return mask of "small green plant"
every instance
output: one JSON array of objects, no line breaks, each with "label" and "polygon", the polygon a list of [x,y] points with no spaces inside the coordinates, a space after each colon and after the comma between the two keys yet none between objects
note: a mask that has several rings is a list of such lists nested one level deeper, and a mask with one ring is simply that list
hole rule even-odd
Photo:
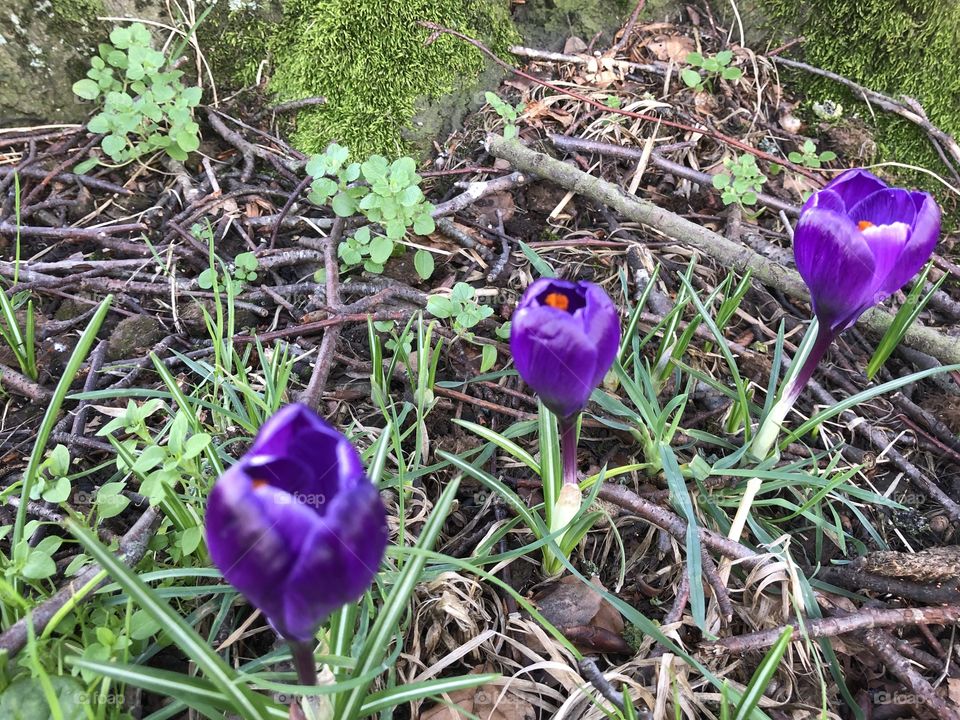
[{"label": "small green plant", "polygon": [[712,184],[715,188],[722,191],[721,198],[725,206],[736,203],[742,206],[751,206],[757,204],[758,196],[768,178],[760,172],[753,155],[743,154],[737,160],[725,159],[724,164],[730,174],[722,173],[713,176]]},{"label": "small green plant", "polygon": [[495,111],[504,121],[504,128],[503,135],[505,139],[511,139],[517,137],[518,133],[516,122],[525,108],[525,103],[520,103],[514,106],[505,101],[493,92],[487,91],[485,94],[486,101],[492,106]]},{"label": "small green plant", "polygon": [[493,314],[493,308],[488,305],[477,303],[475,299],[476,292],[474,288],[466,283],[458,282],[453,288],[449,296],[437,295],[431,295],[427,302],[427,311],[435,317],[443,319],[451,319],[455,330],[458,334],[472,336],[469,331],[481,321]]},{"label": "small green plant", "polygon": [[[169,63],[164,54],[151,48],[151,35],[144,25],[135,23],[127,27],[115,28],[110,35],[110,44],[100,44],[98,55],[91,58],[87,77],[73,84],[73,93],[86,100],[102,102],[102,110],[86,125],[91,132],[104,135],[100,146],[113,163],[124,164],[156,151],[162,151],[175,160],[185,160],[189,153],[200,148],[199,125],[194,121],[193,110],[200,102],[202,91],[200,87],[185,87],[181,80],[183,73],[178,70],[162,70]],[[85,163],[82,172],[92,166]]]},{"label": "small green plant", "polygon": [[816,144],[812,140],[806,139],[803,144],[800,152],[795,151],[789,153],[788,159],[793,163],[815,169],[819,169],[825,163],[835,160],[837,156],[834,152],[828,150],[818,153]]},{"label": "small green plant", "polygon": [[312,156],[305,171],[314,178],[309,198],[316,205],[328,204],[338,216],[346,218],[359,213],[372,223],[358,228],[339,245],[338,253],[345,270],[362,264],[366,271],[379,274],[395,250],[396,244],[411,230],[418,235],[428,235],[436,229],[432,214],[434,206],[426,200],[420,187],[421,177],[417,174],[415,161],[409,157],[402,157],[392,162],[379,155],[373,155],[361,163],[349,162],[349,149],[332,143],[324,153]]},{"label": "small green plant", "polygon": [[732,81],[741,78],[744,72],[739,68],[730,66],[733,56],[732,51],[724,50],[711,57],[705,57],[699,52],[688,53],[686,60],[692,66],[702,68],[706,75],[702,75],[698,70],[690,68],[683,69],[680,74],[682,80],[688,87],[698,90],[707,89],[713,79],[720,79]]}]

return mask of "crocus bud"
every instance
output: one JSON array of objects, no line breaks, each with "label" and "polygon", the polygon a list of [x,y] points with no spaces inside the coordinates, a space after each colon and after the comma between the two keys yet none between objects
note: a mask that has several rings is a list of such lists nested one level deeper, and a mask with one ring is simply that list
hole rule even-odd
[{"label": "crocus bud", "polygon": [[378,492],[366,476],[357,451],[344,436],[332,428],[306,406],[297,404],[284,407],[266,421],[250,449],[218,479],[209,495],[206,514],[206,538],[211,557],[226,579],[259,608],[282,637],[294,641],[308,640],[331,612],[346,603],[356,601],[371,585],[384,554],[388,538],[385,510]]},{"label": "crocus bud", "polygon": [[619,317],[616,307],[605,291],[595,284],[583,281],[574,282],[545,278],[533,282],[524,293],[512,318],[510,344],[517,371],[550,410],[560,418],[569,418],[585,408],[592,392],[601,382],[615,359],[620,339]]}]

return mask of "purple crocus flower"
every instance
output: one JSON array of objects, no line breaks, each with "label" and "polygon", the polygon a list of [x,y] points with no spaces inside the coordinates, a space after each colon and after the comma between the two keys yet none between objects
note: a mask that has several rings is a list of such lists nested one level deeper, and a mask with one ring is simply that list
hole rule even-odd
[{"label": "purple crocus flower", "polygon": [[795,231],[794,251],[797,268],[810,290],[813,309],[819,323],[818,338],[804,369],[805,377],[799,378],[794,389],[798,395],[833,339],[856,322],[867,309],[881,302],[905,285],[929,259],[940,231],[940,209],[932,196],[926,193],[890,187],[865,169],[851,169],[841,174],[805,202]]},{"label": "purple crocus flower", "polygon": [[865,169],[851,169],[841,174],[805,202],[794,235],[794,250],[796,265],[810,292],[813,310],[818,322],[817,333],[806,355],[797,359],[801,365],[764,420],[752,443],[751,454],[760,459],[766,458],[775,441],[782,422],[807,383],[832,342],[841,332],[852,326],[867,309],[881,302],[905,285],[929,259],[939,235],[941,212],[935,200],[927,193],[890,187]]},{"label": "purple crocus flower", "polygon": [[266,421],[249,450],[217,480],[210,494],[206,514],[206,538],[211,558],[227,580],[261,610],[281,636],[295,643],[310,640],[320,624],[339,606],[357,600],[371,585],[387,546],[386,513],[378,492],[366,476],[357,451],[344,436],[332,428],[304,404],[287,405]]},{"label": "purple crocus flower", "polygon": [[522,296],[511,322],[510,346],[518,373],[538,395],[545,406],[561,419],[570,418],[584,409],[594,388],[600,384],[617,354],[620,336],[618,311],[609,296],[597,285],[586,281],[572,282],[544,277],[532,283]]}]

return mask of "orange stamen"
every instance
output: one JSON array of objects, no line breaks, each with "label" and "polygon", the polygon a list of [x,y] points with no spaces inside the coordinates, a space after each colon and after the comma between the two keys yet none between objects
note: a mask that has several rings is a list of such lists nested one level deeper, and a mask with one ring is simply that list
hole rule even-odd
[{"label": "orange stamen", "polygon": [[569,298],[562,293],[552,292],[547,295],[544,301],[546,304],[552,307],[563,311],[567,311],[569,307]]},{"label": "orange stamen", "polygon": [[252,481],[252,486],[255,490],[260,489],[269,485],[268,481],[261,479],[256,479]]},{"label": "orange stamen", "polygon": [[858,226],[861,231],[863,231],[871,227],[875,227],[873,222],[863,220],[858,222]]}]

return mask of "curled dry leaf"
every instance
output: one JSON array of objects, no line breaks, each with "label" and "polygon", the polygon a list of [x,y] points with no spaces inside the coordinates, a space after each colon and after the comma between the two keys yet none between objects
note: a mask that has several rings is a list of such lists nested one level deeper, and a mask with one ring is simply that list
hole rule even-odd
[{"label": "curled dry leaf", "polygon": [[630,653],[631,649],[622,636],[624,625],[623,619],[619,612],[597,592],[596,588],[605,589],[598,578],[593,578],[589,586],[573,576],[567,576],[537,594],[533,600],[539,611],[556,627],[582,652],[619,653]]},{"label": "curled dry leaf", "polygon": [[688,54],[695,51],[694,41],[689,37],[677,35],[659,35],[643,43],[654,59],[664,62],[672,62],[676,64],[684,64]]},{"label": "curled dry leaf", "polygon": [[[419,713],[420,720],[465,720],[476,717],[480,720],[534,720],[536,714],[532,704],[509,688],[505,690],[501,685],[485,684],[478,687],[461,690],[449,694],[450,704],[439,704]],[[470,673],[474,674],[491,671],[491,667],[477,666]]]}]

